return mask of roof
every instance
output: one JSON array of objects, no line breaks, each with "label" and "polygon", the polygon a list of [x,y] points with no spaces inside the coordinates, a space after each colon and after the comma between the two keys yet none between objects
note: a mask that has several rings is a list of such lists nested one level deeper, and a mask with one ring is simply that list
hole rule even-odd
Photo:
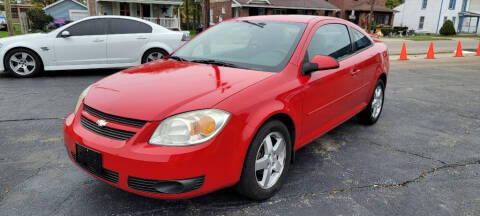
[{"label": "roof", "polygon": [[344,21],[345,20],[339,18],[326,16],[303,15],[267,15],[265,16],[256,16],[240,17],[232,19],[233,20],[239,20],[260,21],[268,21],[289,22],[308,23],[314,20],[321,21],[319,20],[336,19],[340,20]]},{"label": "roof", "polygon": [[[59,1],[58,1],[46,6],[46,7],[43,8],[43,10],[45,10],[61,3],[67,0],[61,0]],[[85,8],[86,9],[88,9],[87,6],[81,3],[76,1],[77,0],[69,0]]]},{"label": "roof", "polygon": [[[346,10],[364,11],[370,11],[371,9],[371,5],[366,2],[362,3],[357,5],[355,5],[348,9]],[[393,12],[395,11],[384,6],[375,4],[374,7],[374,11],[381,12]]]},{"label": "roof", "polygon": [[[181,5],[183,4],[183,0],[121,0],[121,2],[131,3],[135,3],[152,4],[156,4],[173,5]],[[96,0],[99,2],[119,2],[119,0]]]},{"label": "roof", "polygon": [[324,0],[233,0],[233,5],[239,7],[263,7],[268,8],[291,9],[297,9],[330,10],[340,10],[339,8],[328,2]]}]

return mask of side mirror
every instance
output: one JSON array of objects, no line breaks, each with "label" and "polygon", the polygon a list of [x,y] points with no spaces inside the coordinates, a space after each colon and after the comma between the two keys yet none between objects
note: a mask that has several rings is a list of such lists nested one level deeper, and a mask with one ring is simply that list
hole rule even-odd
[{"label": "side mirror", "polygon": [[311,62],[304,63],[302,67],[302,75],[306,76],[316,71],[323,70],[327,70],[332,69],[339,68],[339,64],[337,60],[331,57],[327,56],[317,55],[311,61]]},{"label": "side mirror", "polygon": [[66,38],[71,36],[69,31],[62,31],[61,33],[61,37]]}]

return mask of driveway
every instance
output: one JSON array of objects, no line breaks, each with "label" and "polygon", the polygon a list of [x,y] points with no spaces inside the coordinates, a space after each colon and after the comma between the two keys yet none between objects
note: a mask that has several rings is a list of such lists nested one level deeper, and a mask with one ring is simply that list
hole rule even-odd
[{"label": "driveway", "polygon": [[274,197],[264,202],[251,202],[227,189],[190,200],[169,201],[150,199],[125,192],[98,181],[74,166],[68,158],[63,145],[62,130],[63,118],[73,110],[78,94],[92,82],[113,72],[106,71],[57,72],[31,79],[13,79],[0,74],[0,215],[296,215],[480,215],[480,62],[477,57],[428,60],[392,61],[384,111],[377,125],[368,127],[358,124],[354,118],[297,152],[296,160],[281,191]]}]

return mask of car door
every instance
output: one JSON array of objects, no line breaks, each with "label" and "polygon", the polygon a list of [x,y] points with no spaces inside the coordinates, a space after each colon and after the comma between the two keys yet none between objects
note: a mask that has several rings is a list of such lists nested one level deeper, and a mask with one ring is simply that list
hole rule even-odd
[{"label": "car door", "polygon": [[[55,49],[55,61],[57,66],[70,65],[78,65],[89,66],[95,64],[106,64],[106,20],[101,18],[90,19],[79,22],[59,32],[59,33],[55,39],[54,45]],[[69,35],[68,37],[62,36],[62,32],[68,31]]]},{"label": "car door", "polygon": [[346,25],[335,23],[330,23],[320,26],[314,32],[309,43],[305,56],[305,61],[310,61],[314,56],[319,55],[329,56],[336,59],[339,63],[339,68],[314,72],[310,76],[304,88],[304,102],[303,111],[304,109],[305,122],[303,130],[304,134],[313,136],[334,126],[342,121],[349,111],[353,109],[354,104],[351,100],[350,94],[354,88],[353,84],[356,78],[352,74],[356,62],[349,58],[352,52],[352,48],[350,36]]},{"label": "car door", "polygon": [[144,50],[142,49],[144,45],[148,42],[151,36],[152,31],[152,27],[145,23],[138,21],[129,19],[117,18],[110,18],[109,25],[109,32],[107,38],[107,56],[109,64],[124,63],[129,63],[140,62]]},{"label": "car door", "polygon": [[351,34],[353,49],[354,53],[352,56],[352,58],[356,63],[354,67],[354,75],[358,78],[358,82],[355,82],[356,88],[354,94],[357,101],[356,103],[366,103],[367,101],[365,100],[368,96],[370,86],[370,82],[374,79],[375,74],[378,63],[376,57],[375,58],[376,53],[374,50],[368,49],[373,46],[373,42],[364,34],[358,30],[352,27],[348,27]]}]

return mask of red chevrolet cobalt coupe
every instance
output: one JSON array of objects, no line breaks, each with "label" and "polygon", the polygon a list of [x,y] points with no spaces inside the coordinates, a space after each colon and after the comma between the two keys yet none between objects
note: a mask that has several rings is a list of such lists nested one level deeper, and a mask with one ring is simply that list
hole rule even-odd
[{"label": "red chevrolet cobalt coupe", "polygon": [[271,197],[281,188],[294,157],[295,151],[347,120],[356,115],[362,124],[375,124],[382,111],[389,64],[387,48],[384,44],[373,40],[359,27],[347,21],[330,17],[306,16],[258,16],[238,18],[221,23],[204,32],[164,59],[125,70],[105,78],[86,88],[80,96],[74,112],[66,118],[64,127],[65,143],[71,160],[84,170],[104,182],[130,192],[149,197],[171,199],[194,197],[234,185],[238,192],[252,199],[261,200]]}]

